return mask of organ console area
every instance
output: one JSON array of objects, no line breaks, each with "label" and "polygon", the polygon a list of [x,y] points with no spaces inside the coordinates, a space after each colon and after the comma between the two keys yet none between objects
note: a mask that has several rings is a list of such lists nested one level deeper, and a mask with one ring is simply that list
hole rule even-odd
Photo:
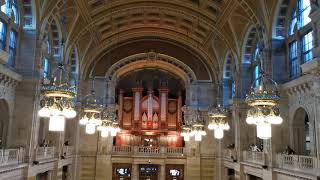
[{"label": "organ console area", "polygon": [[118,106],[117,111],[122,132],[118,134],[115,140],[115,146],[137,146],[160,147],[183,147],[183,139],[179,134],[183,118],[181,108],[183,105],[183,97],[181,91],[175,93],[175,97],[169,97],[169,88],[165,86],[161,86],[157,89],[146,88],[140,87],[132,88],[126,91],[121,89],[117,89],[117,102]]}]

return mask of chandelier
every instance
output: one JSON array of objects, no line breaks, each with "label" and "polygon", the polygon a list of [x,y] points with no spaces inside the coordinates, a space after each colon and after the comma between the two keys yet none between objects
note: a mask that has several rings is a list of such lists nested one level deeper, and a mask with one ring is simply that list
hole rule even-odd
[{"label": "chandelier", "polygon": [[102,123],[100,115],[102,107],[95,94],[95,90],[91,90],[90,94],[84,97],[84,99],[82,103],[82,110],[81,119],[79,120],[79,124],[85,126],[85,132],[88,134],[94,134],[97,126],[100,126]]},{"label": "chandelier", "polygon": [[184,106],[183,109],[184,113],[184,117],[185,123],[182,127],[182,129],[180,135],[184,137],[184,141],[190,141],[190,137],[193,137],[194,135],[194,140],[200,142],[198,141],[202,141],[202,137],[206,135],[206,131],[204,129],[204,120],[201,114],[200,110],[196,109],[196,110],[191,108],[187,106]]},{"label": "chandelier", "polygon": [[224,135],[224,130],[229,130],[230,128],[230,127],[227,121],[227,110],[224,108],[220,106],[220,104],[217,105],[219,106],[210,108],[208,112],[209,120],[208,129],[213,130],[214,130],[214,137],[217,139],[222,139]]},{"label": "chandelier", "polygon": [[70,119],[75,118],[77,114],[74,107],[73,99],[76,95],[76,87],[70,85],[69,73],[64,70],[63,64],[59,64],[57,69],[54,72],[51,79],[45,80],[41,87],[41,99],[40,104],[41,108],[38,112],[39,116],[45,118],[49,118],[49,131],[64,131],[65,125],[65,119]]},{"label": "chandelier", "polygon": [[103,137],[104,138],[109,136],[109,134],[113,137],[117,135],[118,132],[120,132],[120,128],[118,122],[117,116],[114,109],[116,109],[112,106],[108,106],[110,107],[106,107],[101,113],[101,125],[98,126],[97,129],[101,133],[101,137]]},{"label": "chandelier", "polygon": [[271,128],[272,123],[275,125],[280,124],[284,121],[280,115],[279,104],[280,97],[277,90],[277,83],[271,79],[266,76],[263,71],[262,71],[260,76],[254,81],[259,83],[255,89],[252,85],[250,93],[246,97],[246,102],[250,107],[247,113],[246,123],[253,124],[257,126],[257,137],[261,139],[268,139],[272,137]]}]

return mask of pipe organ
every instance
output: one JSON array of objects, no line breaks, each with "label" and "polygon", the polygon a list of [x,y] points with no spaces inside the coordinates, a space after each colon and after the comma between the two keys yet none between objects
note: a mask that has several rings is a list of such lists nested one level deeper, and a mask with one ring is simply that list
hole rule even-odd
[{"label": "pipe organ", "polygon": [[123,130],[116,138],[116,145],[123,145],[146,146],[144,145],[153,146],[161,146],[178,147],[182,146],[182,139],[179,134],[180,126],[182,123],[182,114],[181,110],[182,102],[182,97],[180,92],[177,98],[169,98],[168,95],[169,89],[166,87],[162,87],[157,90],[156,94],[153,90],[147,90],[145,94],[144,88],[132,88],[132,97],[124,96],[124,91],[119,89],[118,98],[118,114],[120,125]]}]

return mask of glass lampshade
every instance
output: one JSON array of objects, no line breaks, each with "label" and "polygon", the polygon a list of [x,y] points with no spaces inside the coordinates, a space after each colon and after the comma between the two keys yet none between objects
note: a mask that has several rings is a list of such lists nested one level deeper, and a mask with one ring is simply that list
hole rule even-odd
[{"label": "glass lampshade", "polygon": [[49,120],[49,131],[64,131],[65,125],[65,120],[64,116],[60,115],[56,116],[51,116]]},{"label": "glass lampshade", "polygon": [[190,141],[190,135],[188,134],[186,134],[182,137],[184,137],[184,141],[186,141],[186,142]]},{"label": "glass lampshade", "polygon": [[101,137],[105,138],[108,137],[109,134],[108,131],[104,130],[102,131],[101,132]]},{"label": "glass lampshade", "polygon": [[62,114],[68,119],[75,118],[77,114],[75,110],[72,108],[68,107],[68,108],[63,109]]},{"label": "glass lampshade", "polygon": [[269,123],[264,122],[262,123],[257,124],[257,137],[261,139],[270,139],[271,137],[271,124]]},{"label": "glass lampshade", "polygon": [[217,139],[222,139],[224,137],[224,133],[223,129],[219,128],[218,128],[214,130],[214,137]]},{"label": "glass lampshade", "polygon": [[195,141],[199,141],[197,142],[202,141],[202,134],[200,133],[195,133]]},{"label": "glass lampshade", "polygon": [[39,111],[38,113],[40,117],[44,117],[49,118],[50,116],[50,109],[46,106],[44,107],[42,107]]}]

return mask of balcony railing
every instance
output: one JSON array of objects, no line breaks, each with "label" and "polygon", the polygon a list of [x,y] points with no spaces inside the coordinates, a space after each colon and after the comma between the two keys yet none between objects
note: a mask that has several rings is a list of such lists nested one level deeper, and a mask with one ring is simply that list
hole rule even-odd
[{"label": "balcony railing", "polygon": [[307,171],[313,171],[315,172],[320,171],[319,161],[318,161],[317,157],[308,156],[296,155],[277,154],[277,164],[279,168],[288,169],[299,171],[299,170],[304,172]]},{"label": "balcony railing", "polygon": [[65,157],[72,157],[70,156],[74,155],[75,151],[75,148],[72,146],[64,146],[63,149],[62,155]]},{"label": "balcony railing", "polygon": [[53,159],[55,156],[55,147],[39,147],[36,149],[36,153],[35,160],[39,161],[42,160]]},{"label": "balcony railing", "polygon": [[113,146],[112,153],[112,154],[117,155],[129,155],[156,156],[183,156],[184,154],[184,148],[182,147],[172,147],[174,148],[166,147],[153,147],[135,146]]},{"label": "balcony railing", "polygon": [[1,149],[0,152],[0,167],[14,165],[18,165],[18,164],[23,162],[24,154],[24,149],[20,148],[21,149]]},{"label": "balcony railing", "polygon": [[263,152],[246,151],[244,151],[243,154],[243,161],[245,162],[256,163],[254,164],[265,165],[266,163],[266,154]]},{"label": "balcony railing", "polygon": [[237,160],[237,155],[235,150],[233,149],[225,149],[223,152],[223,158],[226,160],[232,161]]}]

